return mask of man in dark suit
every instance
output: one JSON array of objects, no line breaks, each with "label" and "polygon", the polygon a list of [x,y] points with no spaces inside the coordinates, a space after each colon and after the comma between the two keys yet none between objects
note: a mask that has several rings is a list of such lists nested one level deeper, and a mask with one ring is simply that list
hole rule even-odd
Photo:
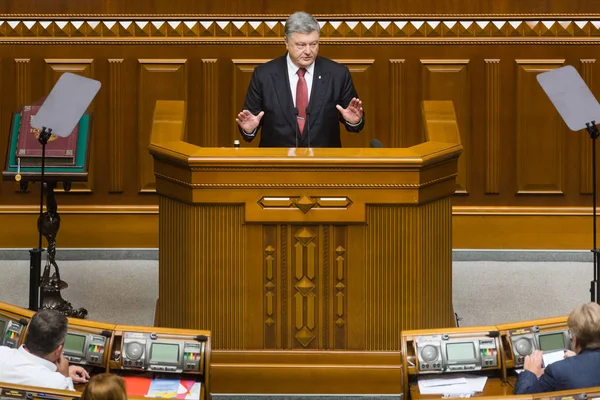
[{"label": "man in dark suit", "polygon": [[570,313],[567,323],[572,335],[572,341],[575,352],[565,352],[565,359],[555,362],[542,369],[542,352],[538,350],[524,359],[524,370],[519,376],[514,389],[514,394],[525,394],[585,388],[600,386],[600,336],[600,306],[596,303],[587,303],[576,308]]},{"label": "man in dark suit", "polygon": [[236,118],[240,132],[245,140],[249,142],[255,138],[258,131],[262,127],[260,147],[341,147],[339,122],[343,123],[349,132],[359,132],[364,126],[364,116],[361,102],[354,87],[348,68],[331,60],[318,56],[320,32],[320,26],[314,17],[304,12],[296,12],[289,17],[285,25],[285,40],[287,54],[258,67],[254,70],[247,94],[243,111]]}]

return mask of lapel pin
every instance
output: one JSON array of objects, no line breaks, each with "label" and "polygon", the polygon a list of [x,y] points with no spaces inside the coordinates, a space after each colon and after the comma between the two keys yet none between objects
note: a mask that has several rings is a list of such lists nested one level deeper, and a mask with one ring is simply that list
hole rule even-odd
[{"label": "lapel pin", "polygon": [[319,74],[318,79],[321,79],[321,75],[320,76]]}]

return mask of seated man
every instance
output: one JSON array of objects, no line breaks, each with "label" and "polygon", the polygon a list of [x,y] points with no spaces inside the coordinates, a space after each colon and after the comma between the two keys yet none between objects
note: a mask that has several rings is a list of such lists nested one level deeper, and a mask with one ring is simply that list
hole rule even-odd
[{"label": "seated man", "polygon": [[69,365],[63,354],[63,346],[67,333],[67,319],[61,312],[45,309],[36,313],[29,324],[24,345],[17,349],[13,349],[0,345],[0,382],[65,390],[74,390],[73,383],[85,383],[89,378],[89,374],[82,367]]},{"label": "seated man", "polygon": [[593,303],[588,303],[575,308],[570,314],[567,321],[572,337],[572,342],[575,353],[566,354],[564,359],[542,368],[542,352],[538,350],[525,358],[524,363],[524,370],[519,376],[514,389],[514,394],[525,394],[565,390],[576,389],[600,386],[600,335],[600,305]]}]

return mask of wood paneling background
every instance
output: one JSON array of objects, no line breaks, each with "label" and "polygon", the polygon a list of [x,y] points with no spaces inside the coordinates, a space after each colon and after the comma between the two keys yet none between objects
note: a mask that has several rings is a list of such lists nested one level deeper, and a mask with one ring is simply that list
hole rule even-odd
[{"label": "wood paneling background", "polygon": [[[390,1],[369,2],[304,0],[293,7],[314,13],[323,24],[320,54],[348,65],[365,108],[367,125],[360,135],[343,134],[344,146],[365,147],[375,137],[388,147],[410,146],[423,141],[420,100],[454,100],[465,151],[460,159],[457,194],[453,200],[455,215],[454,247],[589,248],[591,243],[590,223],[584,218],[591,212],[591,142],[586,132],[569,132],[536,82],[535,74],[565,65],[574,65],[598,95],[595,78],[600,71],[594,55],[600,50],[600,4],[594,0],[566,1]],[[253,67],[284,53],[282,21],[291,10],[289,3],[241,0],[219,2],[172,0],[82,2],[73,0],[7,1],[0,3],[0,154],[5,155],[11,114],[23,105],[44,97],[62,72],[70,71],[102,81],[103,87],[91,107],[94,114],[90,181],[74,185],[71,193],[58,193],[59,211],[65,216],[58,239],[59,247],[157,247],[157,211],[152,160],[147,150],[154,102],[158,99],[188,100],[187,141],[203,146],[230,146],[238,136],[234,119],[241,107]],[[2,236],[2,247],[29,247],[35,240],[34,216],[39,187],[31,185],[28,193],[19,193],[16,182],[2,182],[0,189],[0,223],[14,226],[14,234]],[[520,231],[532,234],[528,240],[512,241],[506,237],[507,216],[516,214]],[[541,219],[546,218],[546,232],[556,232],[557,238],[551,242],[534,239]],[[570,225],[577,238],[565,232],[564,225]],[[77,234],[84,224],[89,235]]]}]

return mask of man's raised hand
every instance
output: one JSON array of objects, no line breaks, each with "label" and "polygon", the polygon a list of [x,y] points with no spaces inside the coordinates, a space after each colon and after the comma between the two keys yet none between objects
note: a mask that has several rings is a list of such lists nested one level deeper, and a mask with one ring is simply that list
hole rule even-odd
[{"label": "man's raised hand", "polygon": [[337,110],[338,110],[344,119],[346,121],[352,124],[358,124],[362,120],[363,114],[362,102],[357,98],[352,98],[347,108],[343,109],[340,105],[336,105]]},{"label": "man's raised hand", "polygon": [[247,133],[251,133],[255,131],[259,125],[262,118],[264,114],[264,111],[262,111],[256,116],[247,110],[244,110],[237,115],[236,121],[242,130]]}]

